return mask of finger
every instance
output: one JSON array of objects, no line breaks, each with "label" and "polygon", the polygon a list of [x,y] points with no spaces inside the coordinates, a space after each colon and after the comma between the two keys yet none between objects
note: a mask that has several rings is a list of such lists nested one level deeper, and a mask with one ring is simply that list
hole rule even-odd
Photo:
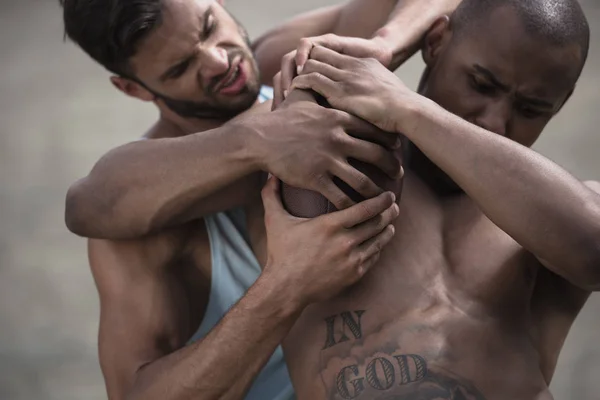
[{"label": "finger", "polygon": [[337,96],[339,92],[339,89],[336,82],[321,74],[317,73],[310,73],[312,74],[302,75],[295,78],[290,88],[290,91],[295,89],[312,90],[329,100],[333,97]]},{"label": "finger", "polygon": [[399,206],[395,203],[382,213],[364,223],[358,225],[347,232],[351,235],[354,244],[361,245],[379,234],[399,216]]},{"label": "finger", "polygon": [[290,90],[290,91],[285,99],[285,104],[288,105],[305,102],[316,104],[318,103],[314,95],[314,93],[308,90]]},{"label": "finger", "polygon": [[322,195],[330,202],[339,210],[343,210],[355,205],[355,202],[346,194],[330,179],[326,180],[328,181],[323,181],[317,186],[316,190]]},{"label": "finger", "polygon": [[345,76],[343,71],[337,68],[330,65],[316,60],[311,59],[306,62],[303,71],[302,75],[306,75],[312,73],[319,73],[329,78],[334,81],[343,81]]},{"label": "finger", "polygon": [[366,200],[344,210],[333,213],[329,216],[334,222],[343,227],[349,229],[357,225],[367,221],[383,212],[393,204],[395,200],[395,195],[391,192],[385,192],[374,198]]},{"label": "finger", "polygon": [[393,179],[397,179],[400,177],[401,169],[401,163],[396,154],[396,153],[381,146],[364,140],[358,139],[349,136],[345,139],[344,150],[348,157],[367,163],[376,167]]},{"label": "finger", "polygon": [[296,51],[295,61],[297,68],[297,74],[300,74],[303,70],[303,68],[308,59],[309,59],[310,53],[314,45],[312,39],[305,38],[301,39],[300,43]]},{"label": "finger", "polygon": [[296,74],[295,53],[296,52],[292,52],[285,55],[282,60],[281,73],[281,87],[285,98],[286,97],[291,85],[294,78]]},{"label": "finger", "polygon": [[379,252],[369,258],[359,266],[358,271],[359,278],[361,278],[378,262],[380,258],[381,252]]},{"label": "finger", "polygon": [[315,46],[310,53],[310,58],[330,65],[335,67],[339,69],[345,70],[349,69],[356,60],[354,57],[347,56],[323,46]]},{"label": "finger", "polygon": [[284,99],[282,86],[281,85],[281,72],[278,72],[273,79],[274,95],[272,110],[277,109]]},{"label": "finger", "polygon": [[377,196],[384,191],[376,185],[370,178],[347,163],[339,162],[332,168],[332,173],[365,198],[369,199]]},{"label": "finger", "polygon": [[395,234],[395,227],[390,224],[385,227],[384,229],[362,244],[357,248],[361,255],[361,259],[368,260],[372,257],[380,253],[385,246],[389,243]]},{"label": "finger", "polygon": [[287,214],[286,210],[285,210],[281,201],[280,192],[281,183],[279,179],[273,176],[271,176],[261,191],[261,195],[265,211],[265,216],[270,217]]},{"label": "finger", "polygon": [[397,134],[384,131],[372,124],[360,118],[343,111],[335,110],[337,120],[351,136],[361,139],[376,143],[391,149],[397,149],[401,147],[401,137]]}]

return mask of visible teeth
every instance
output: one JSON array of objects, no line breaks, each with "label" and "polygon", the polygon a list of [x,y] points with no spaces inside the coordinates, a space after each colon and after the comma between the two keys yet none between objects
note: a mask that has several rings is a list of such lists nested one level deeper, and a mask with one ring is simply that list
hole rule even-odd
[{"label": "visible teeth", "polygon": [[223,86],[224,88],[228,87],[235,82],[235,81],[239,75],[239,65],[236,69],[236,70],[228,80]]}]

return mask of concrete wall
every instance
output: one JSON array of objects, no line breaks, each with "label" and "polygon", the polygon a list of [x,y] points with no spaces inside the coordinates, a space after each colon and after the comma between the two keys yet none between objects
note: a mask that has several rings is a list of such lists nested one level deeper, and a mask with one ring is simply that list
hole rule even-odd
[{"label": "concrete wall", "polygon": [[[85,242],[68,233],[63,224],[64,195],[70,183],[88,172],[95,161],[108,149],[134,139],[152,123],[156,114],[152,107],[123,97],[110,86],[107,74],[70,43],[63,43],[61,15],[57,0],[2,0],[0,4],[0,377],[0,400],[93,400],[106,398],[96,354],[98,311],[97,295],[87,266]],[[600,68],[600,5],[594,0],[585,0],[584,5],[593,29],[593,38],[590,59],[576,93],[539,142],[537,149],[582,178],[600,179],[599,137],[600,117],[600,83],[595,79]],[[562,354],[553,388],[557,399],[599,399],[597,380],[600,376],[600,357],[599,330],[600,298],[593,297],[575,325]],[[231,0],[228,5],[254,36],[287,16],[336,1]],[[419,60],[413,60],[398,73],[413,88],[422,66]]]}]

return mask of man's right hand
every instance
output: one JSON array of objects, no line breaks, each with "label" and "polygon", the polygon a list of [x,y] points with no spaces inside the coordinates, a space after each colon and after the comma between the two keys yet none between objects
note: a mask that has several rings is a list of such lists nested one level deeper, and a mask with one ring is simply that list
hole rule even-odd
[{"label": "man's right hand", "polygon": [[266,224],[268,257],[263,276],[269,278],[272,285],[288,288],[290,302],[295,307],[302,308],[312,303],[327,300],[359,280],[377,261],[383,248],[389,243],[395,232],[392,223],[400,214],[393,193],[387,192],[344,210],[325,215],[312,219],[295,218],[285,211],[280,199],[280,181],[272,176],[262,191]]},{"label": "man's right hand", "polygon": [[[348,160],[352,158],[375,166],[393,179],[398,179],[401,175],[401,163],[394,150],[400,146],[400,137],[380,130],[373,125],[342,111],[319,106],[312,95],[304,91],[293,91],[282,105],[265,118],[264,128],[260,122],[257,130],[259,138],[257,143],[261,169],[279,178],[288,185],[317,192],[325,197],[340,211],[355,204],[334,182],[332,178],[337,177],[366,198],[371,198],[381,194],[382,190],[366,175],[349,164]],[[243,117],[239,123],[245,123]]]}]

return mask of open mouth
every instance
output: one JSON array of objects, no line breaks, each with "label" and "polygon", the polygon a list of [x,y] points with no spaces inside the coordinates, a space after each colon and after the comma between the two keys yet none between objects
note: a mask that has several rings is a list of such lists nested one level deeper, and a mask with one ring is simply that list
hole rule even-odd
[{"label": "open mouth", "polygon": [[243,67],[242,58],[238,56],[233,60],[232,65],[228,73],[221,81],[218,85],[216,91],[217,92],[224,95],[233,95],[237,94],[245,87],[246,83],[246,75]]}]

